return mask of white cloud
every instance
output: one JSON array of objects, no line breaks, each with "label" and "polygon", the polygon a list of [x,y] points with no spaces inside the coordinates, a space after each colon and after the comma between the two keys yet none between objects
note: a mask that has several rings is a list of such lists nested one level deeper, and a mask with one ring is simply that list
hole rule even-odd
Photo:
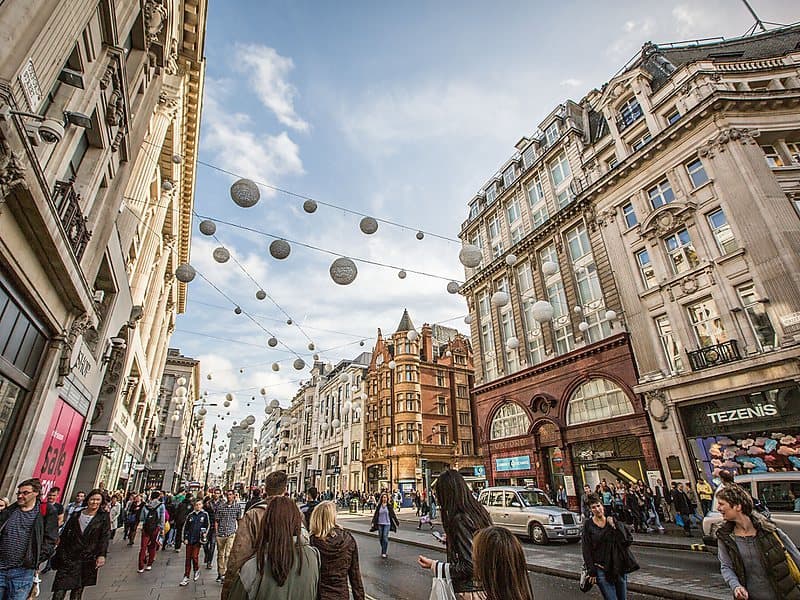
[{"label": "white cloud", "polygon": [[576,87],[581,86],[583,82],[579,79],[573,78],[568,78],[560,81],[559,85],[563,86],[572,87]]},{"label": "white cloud", "polygon": [[260,100],[265,107],[272,111],[281,123],[298,131],[305,131],[309,130],[309,124],[295,113],[294,101],[298,91],[288,80],[288,75],[295,66],[291,58],[280,56],[275,49],[266,46],[254,44],[238,44],[236,48],[236,61],[235,66],[239,72],[248,74],[250,83],[257,93]]},{"label": "white cloud", "polygon": [[656,25],[655,21],[652,17],[648,17],[641,20],[629,20],[624,23],[621,31],[607,49],[607,52],[612,59],[625,61],[631,58],[641,47],[656,31]]},{"label": "white cloud", "polygon": [[709,23],[709,18],[705,11],[699,6],[691,6],[687,4],[681,4],[674,7],[672,11],[672,15],[676,22],[676,26],[679,36],[687,38],[696,35],[702,31],[703,27]]}]

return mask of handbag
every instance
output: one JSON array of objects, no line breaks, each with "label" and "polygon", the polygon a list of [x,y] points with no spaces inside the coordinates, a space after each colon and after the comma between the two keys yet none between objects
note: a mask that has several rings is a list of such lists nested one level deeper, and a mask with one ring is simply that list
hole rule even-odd
[{"label": "handbag", "polygon": [[579,584],[579,588],[581,592],[586,593],[592,589],[593,583],[591,582],[589,572],[585,565],[582,565],[580,575]]},{"label": "handbag", "polygon": [[783,542],[777,532],[773,532],[773,534],[780,545],[784,553],[785,558],[789,572],[792,578],[795,583],[800,583],[800,569],[784,546]]},{"label": "handbag", "polygon": [[171,526],[169,521],[165,521],[164,528],[164,534],[168,534],[171,528]]},{"label": "handbag", "polygon": [[429,600],[457,600],[456,596],[454,592],[450,575],[450,568],[448,563],[436,561],[435,572],[432,582],[432,588]]}]

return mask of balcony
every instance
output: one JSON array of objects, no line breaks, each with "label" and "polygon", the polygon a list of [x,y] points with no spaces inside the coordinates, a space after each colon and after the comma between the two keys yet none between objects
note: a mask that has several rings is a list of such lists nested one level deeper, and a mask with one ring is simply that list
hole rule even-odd
[{"label": "balcony", "polygon": [[736,340],[731,340],[714,345],[705,347],[689,352],[687,352],[692,370],[695,371],[713,367],[738,360],[742,358]]},{"label": "balcony", "polygon": [[72,181],[57,181],[53,193],[53,199],[57,212],[58,217],[66,233],[67,239],[77,261],[80,261],[92,234],[87,227],[87,218],[83,214],[80,207],[80,196],[75,189]]}]

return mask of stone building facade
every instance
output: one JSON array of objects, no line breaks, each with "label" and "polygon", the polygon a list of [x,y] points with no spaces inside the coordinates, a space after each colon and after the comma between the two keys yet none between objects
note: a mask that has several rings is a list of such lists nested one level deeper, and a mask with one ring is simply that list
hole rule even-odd
[{"label": "stone building facade", "polygon": [[253,478],[254,485],[262,485],[268,474],[277,470],[287,471],[290,431],[289,426],[290,418],[288,409],[268,405],[265,410],[266,416],[259,430],[258,440],[256,450],[256,457],[255,474]]},{"label": "stone building facade", "polygon": [[46,488],[56,485],[68,494],[78,479],[85,488],[104,482],[110,488],[142,483],[154,446],[149,442],[159,429],[158,401],[162,372],[175,315],[185,307],[186,287],[174,281],[171,272],[188,257],[204,61],[205,0],[122,1],[53,0],[5,4],[0,12],[0,29],[6,33],[0,51],[0,262],[0,295],[4,319],[0,329],[2,404],[0,411],[0,491],[10,491],[17,481],[32,474],[42,478]]},{"label": "stone building facade", "polygon": [[367,401],[364,414],[364,445],[363,456],[367,491],[374,492],[383,489],[400,489],[406,499],[411,491],[426,488],[441,471],[450,468],[459,470],[477,487],[484,485],[483,462],[479,454],[478,431],[473,416],[470,394],[473,384],[472,351],[468,340],[454,329],[425,323],[419,333],[405,310],[396,331],[385,339],[379,329],[365,381]]}]

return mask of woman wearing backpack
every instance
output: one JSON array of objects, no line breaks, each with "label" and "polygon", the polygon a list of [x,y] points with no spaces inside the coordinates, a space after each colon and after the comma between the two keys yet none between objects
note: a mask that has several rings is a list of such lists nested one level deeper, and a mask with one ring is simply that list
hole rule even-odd
[{"label": "woman wearing backpack", "polygon": [[128,539],[128,546],[133,546],[136,532],[140,519],[140,515],[143,505],[141,497],[139,494],[135,494],[126,506],[125,511],[124,539]]},{"label": "woman wearing backpack", "polygon": [[159,547],[159,537],[164,528],[166,513],[165,507],[161,500],[161,494],[157,491],[152,491],[150,500],[141,510],[142,533],[139,556],[138,572],[141,573],[145,570],[151,570],[157,552]]}]

